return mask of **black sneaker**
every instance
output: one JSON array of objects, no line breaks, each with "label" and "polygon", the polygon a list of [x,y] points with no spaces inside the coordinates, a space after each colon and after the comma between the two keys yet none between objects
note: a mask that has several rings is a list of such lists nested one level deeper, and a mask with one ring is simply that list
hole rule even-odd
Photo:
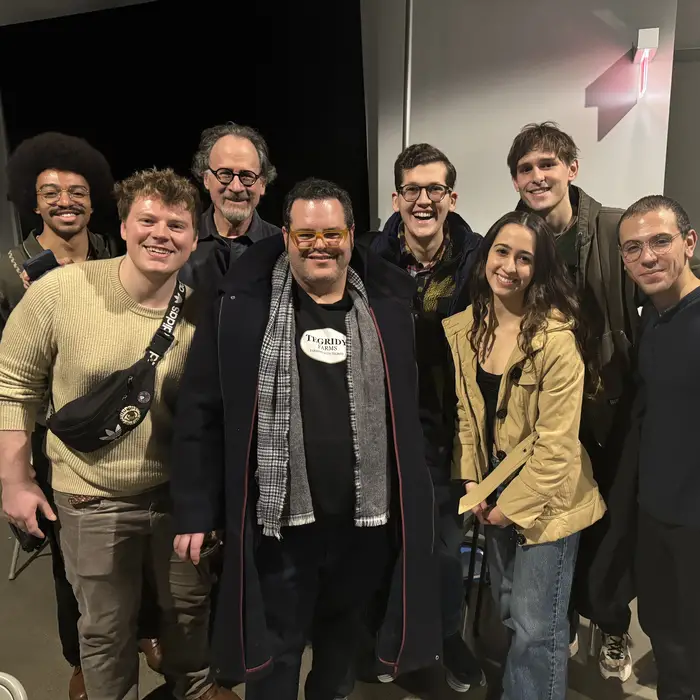
[{"label": "black sneaker", "polygon": [[443,665],[446,671],[446,682],[456,693],[467,693],[471,687],[484,685],[485,681],[484,675],[480,666],[474,655],[464,641],[458,632],[443,640]]}]

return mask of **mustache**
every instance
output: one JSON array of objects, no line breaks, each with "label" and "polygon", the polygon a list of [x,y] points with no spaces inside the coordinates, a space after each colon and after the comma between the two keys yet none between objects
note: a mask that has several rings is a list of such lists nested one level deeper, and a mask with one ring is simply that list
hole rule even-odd
[{"label": "mustache", "polygon": [[68,213],[76,215],[80,215],[85,212],[84,208],[77,206],[72,206],[68,207],[59,207],[53,208],[48,212],[52,216]]},{"label": "mustache", "polygon": [[250,197],[245,193],[240,193],[242,194],[227,195],[223,198],[227,201],[242,202],[246,202],[250,200]]},{"label": "mustache", "polygon": [[334,259],[341,257],[343,251],[331,250],[326,249],[322,251],[318,250],[310,249],[305,251],[300,251],[303,258],[309,258],[313,254],[322,254]]}]

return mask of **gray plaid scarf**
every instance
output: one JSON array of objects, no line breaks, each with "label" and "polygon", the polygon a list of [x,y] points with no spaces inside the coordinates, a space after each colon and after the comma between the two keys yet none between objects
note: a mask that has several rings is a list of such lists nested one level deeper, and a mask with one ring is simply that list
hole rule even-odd
[{"label": "gray plaid scarf", "polygon": [[[292,277],[286,252],[280,256],[273,269],[270,313],[261,349],[258,388],[257,484],[260,490],[256,516],[265,536],[281,537],[281,527],[313,523],[315,519],[306,468],[303,433],[303,410],[300,404],[299,378],[296,354],[295,321],[292,291]],[[346,317],[347,355],[347,381],[354,456],[355,490],[355,526],[378,526],[386,523],[389,515],[389,475],[387,463],[387,444],[384,364],[378,334],[370,311],[365,288],[358,274],[348,267],[348,290],[354,305]]]}]

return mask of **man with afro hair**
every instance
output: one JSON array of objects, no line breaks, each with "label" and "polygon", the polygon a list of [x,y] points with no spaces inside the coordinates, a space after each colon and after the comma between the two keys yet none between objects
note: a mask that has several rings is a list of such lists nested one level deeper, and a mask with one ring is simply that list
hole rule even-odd
[{"label": "man with afro hair", "polygon": [[[9,198],[17,209],[23,222],[37,214],[40,218],[37,228],[31,230],[21,243],[0,257],[0,334],[4,328],[8,317],[25,293],[23,262],[50,249],[61,264],[114,257],[117,253],[115,239],[89,231],[88,224],[95,208],[106,211],[112,207],[114,183],[110,167],[104,155],[83,139],[54,132],[46,132],[23,141],[11,155],[7,167]],[[87,700],[81,667],[77,624],[80,615],[76,599],[66,575],[55,526],[45,523],[51,551],[57,603],[58,628],[64,656],[73,669],[69,689],[69,700]],[[158,623],[154,593],[144,585],[144,603],[140,617],[140,646],[152,668],[160,670],[160,649],[156,638]],[[50,466],[44,452],[46,429],[41,418],[32,434],[32,456],[38,482],[51,501],[52,492],[49,482]]]},{"label": "man with afro hair", "polygon": [[24,221],[35,214],[40,217],[39,226],[24,237],[23,241],[0,259],[0,322],[3,328],[9,314],[23,296],[25,289],[22,277],[23,263],[46,250],[51,250],[61,263],[114,257],[116,240],[89,231],[88,226],[95,205],[106,208],[112,198],[113,179],[110,168],[104,156],[83,139],[54,132],[46,132],[23,141],[11,155],[7,164],[8,196]]}]

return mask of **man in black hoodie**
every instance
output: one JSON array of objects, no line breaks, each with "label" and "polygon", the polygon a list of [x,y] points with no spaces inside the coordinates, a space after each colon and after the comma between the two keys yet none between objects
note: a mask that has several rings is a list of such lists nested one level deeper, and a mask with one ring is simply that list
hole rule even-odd
[{"label": "man in black hoodie", "polygon": [[455,211],[457,195],[455,191],[456,169],[443,152],[428,144],[414,144],[405,149],[396,160],[394,170],[396,191],[392,195],[394,214],[387,222],[383,231],[372,237],[371,248],[410,274],[416,282],[413,310],[419,375],[419,407],[425,442],[426,461],[430,469],[435,492],[438,522],[436,545],[440,553],[443,660],[448,684],[457,692],[466,692],[482,679],[481,669],[461,636],[462,607],[464,596],[462,566],[460,549],[463,532],[462,517],[458,515],[458,500],[464,492],[460,482],[452,481],[450,472],[454,426],[454,375],[441,324],[443,318],[463,309],[468,305],[468,278],[473,255],[482,240]]}]

